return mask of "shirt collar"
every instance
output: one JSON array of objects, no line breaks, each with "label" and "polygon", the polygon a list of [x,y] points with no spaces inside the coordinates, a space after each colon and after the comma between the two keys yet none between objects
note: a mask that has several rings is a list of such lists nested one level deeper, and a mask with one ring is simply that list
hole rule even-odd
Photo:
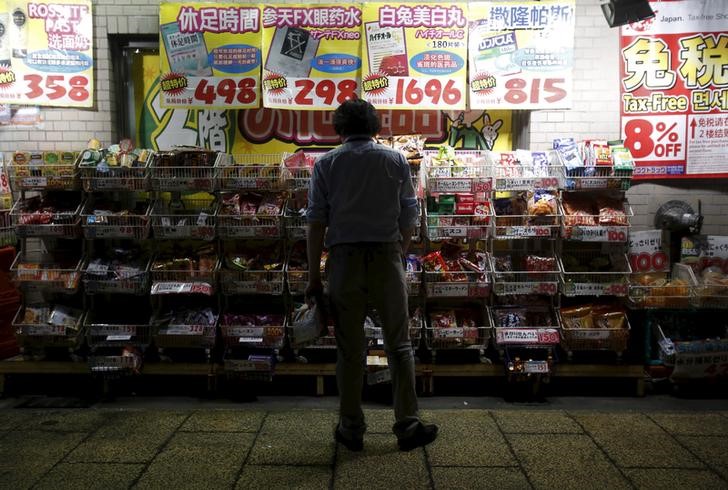
[{"label": "shirt collar", "polygon": [[370,135],[362,134],[354,134],[356,135],[351,135],[344,138],[343,141],[345,143],[356,141],[360,141],[364,140],[368,141],[372,141],[372,137]]}]

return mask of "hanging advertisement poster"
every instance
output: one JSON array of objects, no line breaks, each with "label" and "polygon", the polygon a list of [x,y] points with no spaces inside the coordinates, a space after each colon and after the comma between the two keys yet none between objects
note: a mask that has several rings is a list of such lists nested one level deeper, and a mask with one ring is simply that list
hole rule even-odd
[{"label": "hanging advertisement poster", "polygon": [[161,107],[180,108],[250,108],[259,106],[260,54],[261,33],[260,28],[260,8],[254,5],[194,3],[162,3],[160,7],[160,85],[162,93]]},{"label": "hanging advertisement poster", "polygon": [[93,47],[92,6],[91,1],[77,0],[58,0],[48,3],[14,1],[0,1],[0,104],[18,104],[40,106],[75,107],[91,107],[93,103]]},{"label": "hanging advertisement poster", "polygon": [[666,179],[671,178],[703,178],[728,177],[728,51],[728,4],[723,0],[691,0],[650,2],[656,17],[621,27],[620,85],[621,95],[621,123],[625,146],[630,149],[636,163],[634,178]]},{"label": "hanging advertisement poster", "polygon": [[362,80],[362,97],[378,108],[394,109],[399,108],[457,110],[466,108],[467,36],[467,4],[401,4],[365,3],[363,9],[364,30]]},{"label": "hanging advertisement poster", "polygon": [[574,0],[557,1],[489,2],[470,4],[469,23],[469,103],[471,109],[495,108],[512,109],[571,109],[573,93],[573,76],[575,4]]},{"label": "hanging advertisement poster", "polygon": [[337,107],[346,100],[357,97],[361,73],[360,44],[362,11],[359,5],[335,4],[267,6],[263,7],[263,98],[265,107],[305,110],[319,110]]}]

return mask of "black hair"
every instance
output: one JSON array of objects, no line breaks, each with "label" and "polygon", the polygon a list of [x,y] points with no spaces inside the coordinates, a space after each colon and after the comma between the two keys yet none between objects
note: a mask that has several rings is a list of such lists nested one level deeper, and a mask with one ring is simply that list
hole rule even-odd
[{"label": "black hair", "polygon": [[381,126],[377,112],[372,104],[362,99],[352,99],[344,102],[335,110],[333,117],[333,123],[336,133],[340,136],[344,137],[362,134],[370,136],[374,136],[380,131]]}]

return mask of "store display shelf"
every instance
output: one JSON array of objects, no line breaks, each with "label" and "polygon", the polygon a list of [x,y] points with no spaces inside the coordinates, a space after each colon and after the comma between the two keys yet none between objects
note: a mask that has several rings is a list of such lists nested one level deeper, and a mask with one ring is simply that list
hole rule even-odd
[{"label": "store display shelf", "polygon": [[568,170],[562,164],[562,178],[564,185],[563,189],[570,190],[590,191],[594,190],[607,189],[626,191],[631,187],[632,171],[628,170],[615,170],[613,166],[609,165],[605,166],[583,167]]},{"label": "store display shelf", "polygon": [[[588,264],[607,256],[612,269],[608,271],[594,271],[592,267],[576,267],[572,264],[566,265],[563,256],[557,258],[561,273],[560,280],[562,293],[566,296],[615,296],[622,297],[627,296],[629,289],[629,282],[631,274],[631,268],[625,254],[601,254],[597,251],[587,251],[579,252],[569,249],[568,256],[575,257],[579,264]],[[580,268],[579,272],[573,268]]]},{"label": "store display shelf", "polygon": [[[552,254],[540,256],[523,256],[513,252],[505,253],[499,252],[491,256],[491,268],[493,272],[493,292],[497,295],[527,295],[532,294],[552,296],[558,294],[559,271],[556,257]],[[516,263],[510,266],[511,270],[500,270],[499,265],[512,258],[516,259]],[[526,262],[530,260],[532,271]]]},{"label": "store display shelf", "polygon": [[240,215],[218,214],[217,219],[217,236],[224,239],[249,238],[280,238],[282,235],[281,221],[282,217],[282,212],[277,215],[266,215],[262,214],[250,215]]},{"label": "store display shelf", "polygon": [[[166,323],[155,328],[153,336],[155,346],[164,349],[187,348],[201,348],[210,349],[215,345],[216,333],[216,323],[212,325],[202,324],[180,324]],[[156,324],[160,321],[157,318],[153,318],[151,323]]]},{"label": "store display shelf", "polygon": [[692,269],[685,264],[675,263],[670,274],[664,273],[634,275],[629,288],[628,297],[633,307],[648,309],[660,309],[664,308],[679,309],[693,307],[695,303],[697,283]]},{"label": "store display shelf", "polygon": [[131,239],[142,240],[149,237],[151,226],[150,217],[152,210],[152,203],[147,204],[145,214],[133,214],[133,211],[128,214],[119,213],[115,214],[95,214],[94,207],[89,201],[84,207],[81,216],[81,225],[85,239]]},{"label": "store display shelf", "polygon": [[426,297],[431,298],[486,298],[489,296],[492,284],[489,276],[490,271],[476,272],[469,271],[447,272],[433,272],[425,271],[425,287]]},{"label": "store display shelf", "polygon": [[216,170],[213,166],[193,167],[185,167],[159,166],[158,159],[155,159],[151,165],[150,170],[151,189],[155,191],[172,192],[215,192],[217,185]]},{"label": "store display shelf", "polygon": [[10,215],[16,236],[20,238],[59,238],[74,239],[80,237],[80,214],[84,204],[80,203],[74,208],[50,212],[51,211],[30,212],[26,210],[28,199],[18,199],[11,210]]},{"label": "store display shelf", "polygon": [[520,150],[514,152],[489,152],[488,157],[493,169],[494,189],[498,191],[525,191],[538,189],[547,190],[557,190],[563,186],[561,164],[555,152],[531,152]]},{"label": "store display shelf", "polygon": [[215,164],[220,190],[257,190],[261,191],[282,190],[286,188],[282,173],[282,164],[285,154],[220,154]]},{"label": "store display shelf", "polygon": [[524,307],[495,307],[489,308],[490,321],[493,326],[493,336],[495,344],[502,351],[506,346],[521,347],[543,347],[559,345],[560,341],[561,322],[558,311],[551,308],[523,306]]},{"label": "store display shelf", "polygon": [[283,220],[285,230],[285,234],[288,239],[293,241],[298,240],[306,240],[308,231],[306,215],[301,215],[298,211],[291,209],[287,203],[284,211]]},{"label": "store display shelf", "polygon": [[[438,160],[438,151],[423,151],[424,175],[426,179],[425,189],[432,194],[477,193],[488,193],[493,189],[492,178],[492,167],[487,158],[487,152],[474,150],[456,150],[454,159],[448,159]],[[412,176],[419,183],[420,177]],[[420,186],[415,185],[416,190]]]},{"label": "store display shelf", "polygon": [[564,204],[560,202],[561,228],[561,236],[567,241],[626,243],[629,239],[630,221],[634,214],[632,209],[628,202],[624,199],[623,204],[622,214],[615,216],[611,214],[607,215],[593,215],[581,214],[577,216],[568,215],[564,208]]},{"label": "store display shelf", "polygon": [[229,270],[225,268],[221,269],[220,274],[221,292],[225,295],[256,294],[283,295],[285,274],[282,265],[280,270]]},{"label": "store display shelf", "polygon": [[6,167],[8,171],[8,177],[11,188],[14,192],[27,191],[62,190],[77,190],[80,188],[77,167],[75,163],[63,164],[51,164],[39,163],[34,165],[9,163]]},{"label": "store display shelf", "polygon": [[[135,270],[125,267],[120,270],[121,275],[118,273],[110,273],[107,268],[92,267],[93,260],[89,261],[83,269],[83,276],[84,292],[88,294],[98,294],[111,293],[120,294],[143,295],[148,294],[150,290],[150,278],[151,258],[147,258],[144,262],[146,264],[143,269]],[[115,274],[111,278],[109,274]]]},{"label": "store display shelf", "polygon": [[218,205],[216,201],[209,199],[186,199],[178,201],[171,201],[160,199],[153,204],[150,215],[154,237],[160,239],[196,239],[213,240],[215,236],[215,228],[218,212]]},{"label": "store display shelf", "polygon": [[151,336],[151,325],[147,324],[116,324],[98,323],[92,314],[88,313],[84,322],[88,344],[91,348],[106,347],[118,347],[131,346],[144,347],[150,344]]},{"label": "store display shelf", "polygon": [[427,237],[432,240],[437,240],[451,238],[486,239],[490,233],[490,216],[486,215],[445,215],[435,214],[425,211],[427,227]]},{"label": "store display shelf", "polygon": [[290,190],[293,191],[308,189],[309,182],[312,170],[312,167],[302,167],[292,168],[284,166],[282,170],[282,178],[285,183],[285,187]]},{"label": "store display shelf", "polygon": [[97,167],[89,167],[79,166],[84,191],[89,192],[126,191],[145,191],[151,189],[151,185],[149,165],[151,158],[143,166],[133,167],[108,167],[102,170]]},{"label": "store display shelf", "polygon": [[439,350],[484,350],[488,347],[491,338],[492,322],[487,312],[480,309],[466,307],[449,310],[437,309],[429,311],[424,325],[425,331],[425,346],[434,353]]},{"label": "store display shelf", "polygon": [[627,350],[629,342],[631,327],[625,316],[625,328],[569,328],[565,323],[562,328],[562,347],[568,354],[570,358],[573,352],[586,351],[606,351],[615,352],[620,359],[622,353]]},{"label": "store display shelf", "polygon": [[40,291],[64,293],[75,293],[80,285],[81,271],[85,263],[85,258],[66,257],[56,256],[38,251],[32,250],[19,253],[16,257],[10,269],[16,283],[21,286],[28,287]]},{"label": "store display shelf", "polygon": [[221,333],[224,345],[229,348],[238,347],[265,348],[278,349],[284,346],[286,325],[284,320],[283,325],[267,325],[263,326],[249,325],[221,324]]}]

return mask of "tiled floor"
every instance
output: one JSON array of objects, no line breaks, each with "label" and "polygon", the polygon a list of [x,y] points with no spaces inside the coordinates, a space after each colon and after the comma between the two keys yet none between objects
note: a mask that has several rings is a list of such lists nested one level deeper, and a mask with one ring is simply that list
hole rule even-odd
[{"label": "tiled floor", "polygon": [[648,488],[728,489],[728,411],[621,410],[514,408],[426,408],[423,417],[440,425],[442,435],[429,447],[406,453],[398,452],[391,430],[392,410],[372,407],[366,410],[369,427],[363,453],[352,453],[332,442],[336,413],[333,407],[292,409],[263,403],[229,409],[176,407],[60,409],[0,409],[0,488],[96,489],[139,488],[263,489],[392,488],[603,489]]}]

